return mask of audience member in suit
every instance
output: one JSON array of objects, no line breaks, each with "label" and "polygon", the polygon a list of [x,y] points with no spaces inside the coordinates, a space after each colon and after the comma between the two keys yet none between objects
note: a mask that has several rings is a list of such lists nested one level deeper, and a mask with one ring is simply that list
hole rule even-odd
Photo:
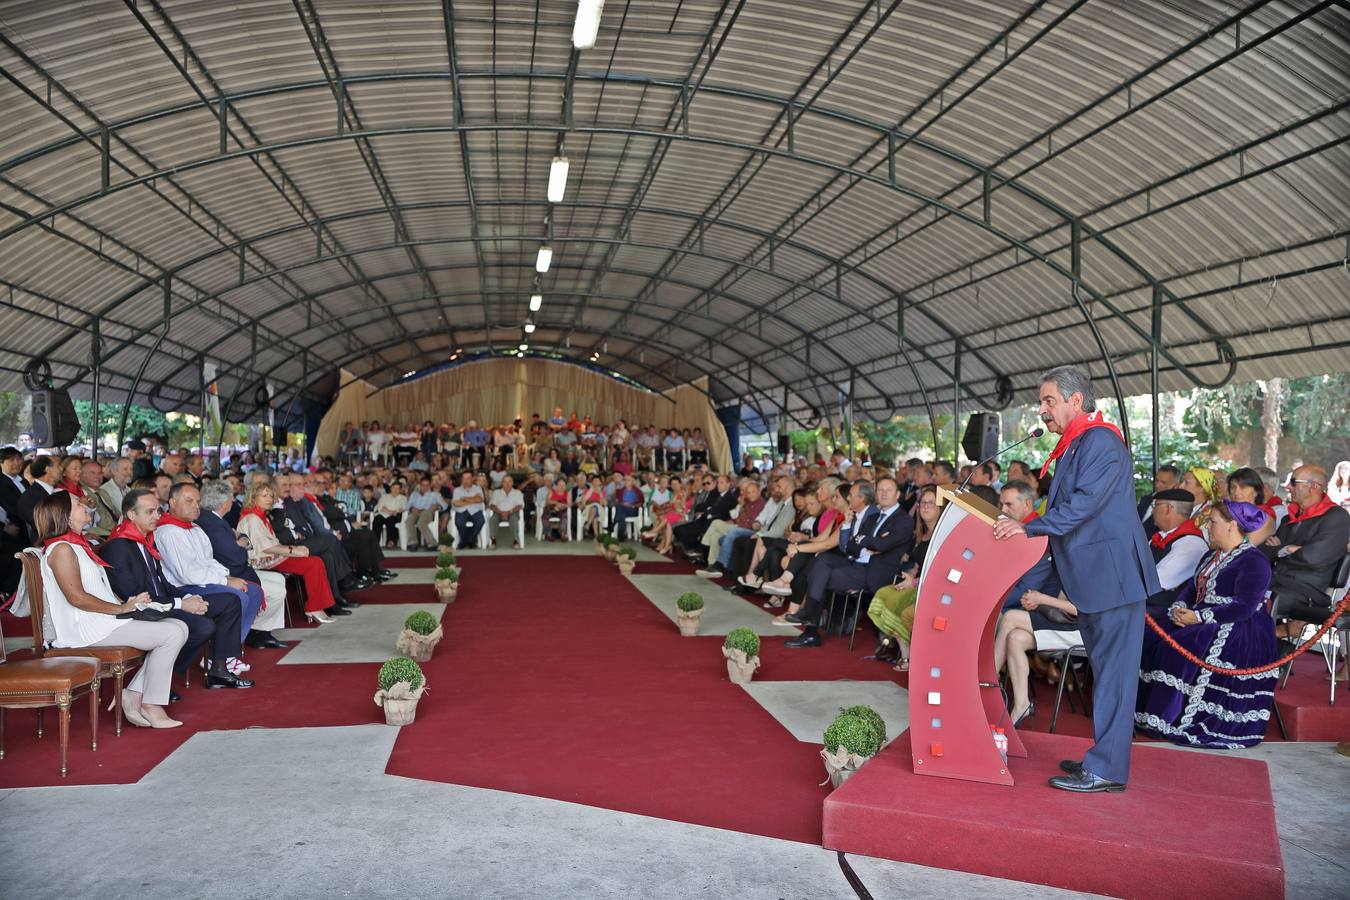
[{"label": "audience member in suit", "polygon": [[845,522],[840,531],[839,552],[820,555],[809,568],[806,601],[799,612],[785,616],[786,620],[806,626],[801,636],[785,643],[788,648],[817,647],[822,644],[817,621],[828,592],[858,590],[874,592],[893,581],[899,572],[903,556],[913,547],[914,521],[899,505],[899,485],[893,477],[884,476],[872,484],[861,482],[854,484],[852,490],[865,494],[870,486],[875,492],[875,505]]},{"label": "audience member in suit", "polygon": [[27,487],[21,476],[24,464],[21,452],[13,447],[0,448],[0,599],[13,593],[17,588],[22,569],[14,554],[28,545],[28,534],[20,510],[20,502]]},{"label": "audience member in suit", "polygon": [[127,443],[127,456],[132,462],[132,470],[130,482],[138,481],[142,479],[151,477],[155,471],[152,458],[147,454],[147,445],[139,439],[133,439]]},{"label": "audience member in suit", "polygon": [[[174,485],[170,495],[170,511],[160,517],[154,532],[161,557],[163,571],[171,584],[182,590],[200,594],[223,592],[233,593],[241,604],[240,632],[241,641],[247,636],[263,604],[263,594],[260,582],[255,579],[251,581],[232,576],[224,565],[215,559],[211,540],[196,523],[200,515],[200,492],[189,479]],[[235,661],[228,664],[232,672],[246,671],[247,667]]]},{"label": "audience member in suit", "polygon": [[272,633],[274,629],[284,627],[286,595],[285,577],[282,573],[256,569],[250,565],[246,539],[239,538],[232,527],[225,521],[222,514],[228,511],[234,501],[230,486],[222,481],[213,481],[206,484],[201,493],[201,509],[195,523],[207,536],[210,541],[214,558],[225,567],[230,577],[262,586],[264,603],[244,641],[247,646],[254,648],[287,648],[286,644],[277,639]]},{"label": "audience member in suit", "polygon": [[38,502],[55,491],[55,486],[61,475],[59,459],[51,456],[38,456],[29,464],[29,470],[32,480],[19,500],[19,515],[27,530],[25,546],[35,543],[37,533],[34,522],[34,511]]},{"label": "audience member in suit", "polygon": [[1350,540],[1350,512],[1333,502],[1326,493],[1328,478],[1324,468],[1308,465],[1295,470],[1291,478],[1289,511],[1276,532],[1259,547],[1274,566],[1270,589],[1274,602],[1273,613],[1276,619],[1289,618],[1276,630],[1279,637],[1297,639],[1308,621],[1319,621],[1330,614],[1330,601],[1326,591],[1347,551]]},{"label": "audience member in suit", "polygon": [[1062,435],[1042,472],[1056,465],[1046,513],[1026,524],[1003,518],[994,525],[994,538],[1005,540],[1025,535],[1049,537],[1050,556],[1067,598],[1077,610],[1079,627],[1095,678],[1093,697],[1094,744],[1082,761],[1065,760],[1060,763],[1065,775],[1050,778],[1051,787],[1076,792],[1123,791],[1128,777],[1146,598],[1161,588],[1138,513],[1133,487],[1133,464],[1119,429],[1103,420],[1097,409],[1088,372],[1066,365],[1046,372],[1040,384],[1040,415],[1050,431]]},{"label": "audience member in suit", "polygon": [[1144,524],[1146,535],[1150,537],[1156,532],[1157,527],[1151,515],[1154,502],[1160,492],[1174,490],[1180,487],[1181,473],[1177,467],[1172,465],[1162,465],[1157,468],[1153,480],[1153,492],[1140,498],[1137,504],[1138,515]]},{"label": "audience member in suit", "polygon": [[174,608],[168,615],[185,623],[190,633],[174,664],[174,671],[182,675],[206,643],[211,643],[209,668],[205,681],[206,688],[252,688],[253,682],[229,672],[228,660],[240,656],[240,625],[241,609],[238,597],[231,593],[214,593],[204,596],[184,591],[171,585],[163,574],[159,551],[154,546],[153,533],[160,514],[154,493],[133,488],[123,498],[123,518],[98,553],[109,564],[108,579],[115,593],[125,599],[145,593],[155,602],[172,604]]},{"label": "audience member in suit", "polygon": [[90,523],[86,531],[101,538],[105,537],[117,523],[120,518],[120,506],[113,506],[101,490],[103,482],[103,467],[95,460],[83,460],[80,472],[80,482],[84,493],[82,501],[90,513]]},{"label": "audience member in suit", "polygon": [[307,498],[317,501],[319,509],[333,532],[343,544],[357,573],[371,579],[386,581],[397,575],[381,568],[384,556],[378,536],[369,528],[355,526],[334,493],[334,476],[331,469],[321,469],[316,474],[304,476]]},{"label": "audience member in suit", "polygon": [[354,585],[349,564],[336,539],[330,533],[316,533],[305,516],[303,508],[297,508],[293,501],[288,505],[285,498],[289,497],[291,476],[279,473],[272,482],[277,496],[276,504],[270,514],[275,536],[281,544],[305,547],[309,554],[322,562],[334,603],[328,615],[344,615],[360,605],[346,599],[343,593],[343,583]]},{"label": "audience member in suit", "polygon": [[303,475],[297,473],[290,476],[288,482],[289,496],[283,499],[283,506],[291,516],[303,521],[311,534],[310,541],[329,541],[335,549],[334,556],[345,564],[345,574],[339,574],[339,585],[346,592],[363,589],[374,583],[374,579],[358,574],[341,536],[332,529],[316,497],[308,489]]},{"label": "audience member in suit", "polygon": [[672,531],[675,541],[688,553],[701,554],[702,539],[713,521],[729,520],[738,503],[739,491],[731,477],[725,474],[717,476],[716,491],[708,496],[701,509],[696,506],[692,511],[690,520],[674,527]]}]

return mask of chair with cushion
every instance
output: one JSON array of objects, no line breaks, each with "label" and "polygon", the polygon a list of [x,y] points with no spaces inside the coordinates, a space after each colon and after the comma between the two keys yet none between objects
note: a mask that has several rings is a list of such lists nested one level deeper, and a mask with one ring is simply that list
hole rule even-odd
[{"label": "chair with cushion", "polygon": [[45,602],[40,562],[41,551],[37,548],[28,548],[16,555],[22,562],[32,621],[34,655],[38,658],[84,657],[98,659],[100,663],[99,679],[111,676],[114,680],[113,705],[116,736],[121,736],[123,719],[122,704],[122,692],[126,674],[144,662],[146,651],[126,646],[67,648],[46,647],[45,635],[50,629],[44,628]]},{"label": "chair with cushion", "polygon": [[43,737],[43,710],[51,705],[59,709],[60,771],[62,777],[66,777],[71,703],[85,692],[90,695],[91,748],[97,750],[97,708],[101,661],[95,658],[71,656],[11,661],[0,666],[0,761],[5,757],[4,736],[6,710],[32,707],[37,710],[38,738]]}]

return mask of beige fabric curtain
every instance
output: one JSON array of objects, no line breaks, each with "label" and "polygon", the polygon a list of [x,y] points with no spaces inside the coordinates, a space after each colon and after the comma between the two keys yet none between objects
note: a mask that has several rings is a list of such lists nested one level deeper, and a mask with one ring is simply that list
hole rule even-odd
[{"label": "beige fabric curtain", "polygon": [[483,425],[505,424],[519,418],[527,422],[535,411],[547,419],[554,407],[562,406],[565,415],[574,411],[604,425],[623,419],[631,426],[652,424],[660,428],[702,428],[708,440],[711,466],[718,471],[729,471],[731,458],[727,437],[706,394],[706,378],[661,394],[650,393],[578,366],[544,359],[493,359],[462,365],[401,385],[375,392],[375,387],[342,370],[339,395],[320,424],[317,441],[319,455],[335,455],[337,436],[343,423],[379,420],[387,430],[429,420],[464,425],[470,418]]}]

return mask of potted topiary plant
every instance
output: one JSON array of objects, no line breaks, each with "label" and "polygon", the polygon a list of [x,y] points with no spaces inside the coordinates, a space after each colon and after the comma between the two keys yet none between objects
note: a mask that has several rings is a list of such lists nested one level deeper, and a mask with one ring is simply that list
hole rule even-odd
[{"label": "potted topiary plant", "polygon": [[724,641],[723,654],[726,659],[729,678],[733,683],[746,684],[752,680],[755,670],[760,667],[759,651],[760,647],[760,638],[750,628],[740,627],[729,632]]},{"label": "potted topiary plant", "polygon": [[438,569],[445,568],[451,568],[458,569],[457,562],[454,552],[450,549],[442,547],[436,558],[436,565]]},{"label": "potted topiary plant", "polygon": [[597,525],[595,536],[595,547],[598,555],[604,556],[609,545],[614,539],[609,535],[599,530]]},{"label": "potted topiary plant", "polygon": [[453,560],[453,550],[455,546],[455,537],[448,527],[447,527],[439,533],[437,540],[437,550],[441,555],[450,554]]},{"label": "potted topiary plant", "polygon": [[606,559],[611,562],[616,561],[620,543],[618,539],[612,536],[606,535],[603,540],[604,546],[604,554]]},{"label": "potted topiary plant", "polygon": [[838,788],[864,763],[879,751],[886,738],[885,724],[879,713],[864,705],[842,709],[824,733],[824,747],[821,752],[829,780],[833,788]]},{"label": "potted topiary plant", "polygon": [[405,621],[404,627],[399,636],[396,647],[398,652],[418,662],[425,662],[430,660],[436,646],[443,637],[443,628],[436,616],[425,610],[419,610],[410,615]]},{"label": "potted topiary plant", "polygon": [[626,576],[633,573],[636,562],[637,550],[633,547],[622,547],[617,550],[617,562],[620,573]]},{"label": "potted topiary plant", "polygon": [[414,721],[417,704],[426,689],[426,681],[419,665],[411,659],[401,656],[386,661],[379,670],[378,679],[379,690],[374,696],[375,703],[384,709],[386,723],[390,725],[407,725]]},{"label": "potted topiary plant", "polygon": [[676,619],[681,635],[686,636],[697,636],[701,621],[701,617],[704,607],[704,600],[701,595],[695,592],[686,592],[677,598],[677,610]]},{"label": "potted topiary plant", "polygon": [[457,596],[459,572],[456,567],[441,567],[436,570],[434,582],[439,601],[446,604],[454,602]]}]

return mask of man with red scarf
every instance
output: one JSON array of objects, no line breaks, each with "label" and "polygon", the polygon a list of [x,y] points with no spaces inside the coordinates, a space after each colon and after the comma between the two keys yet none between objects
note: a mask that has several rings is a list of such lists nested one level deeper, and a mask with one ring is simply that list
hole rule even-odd
[{"label": "man with red scarf", "polygon": [[1210,548],[1207,538],[1191,518],[1195,502],[1193,494],[1183,488],[1170,488],[1155,492],[1152,498],[1151,520],[1156,529],[1150,538],[1150,551],[1155,561],[1161,590],[1148,598],[1146,605],[1157,621],[1162,622],[1182,587],[1191,581],[1202,559]]},{"label": "man with red scarf", "polygon": [[1290,502],[1287,516],[1276,531],[1260,549],[1274,565],[1270,589],[1274,602],[1273,612],[1276,619],[1287,618],[1291,621],[1281,629],[1281,637],[1298,638],[1306,622],[1323,620],[1330,612],[1330,601],[1326,591],[1350,543],[1350,514],[1325,495],[1328,480],[1325,469],[1307,464],[1294,471],[1290,481]]},{"label": "man with red scarf", "polygon": [[993,528],[996,539],[1048,535],[1052,564],[1069,600],[1074,604],[1095,681],[1093,709],[1095,743],[1082,761],[1064,760],[1059,765],[1066,774],[1049,779],[1052,787],[1080,793],[1124,790],[1128,775],[1147,597],[1161,589],[1136,506],[1131,458],[1120,431],[1097,412],[1089,373],[1076,367],[1062,366],[1048,371],[1040,381],[1040,415],[1047,428],[1061,437],[1040,475],[1056,465],[1045,514],[1026,523],[1002,517]]},{"label": "man with red scarf", "polygon": [[230,673],[226,660],[239,657],[241,605],[233,593],[196,594],[174,587],[164,576],[160,554],[154,543],[153,534],[160,516],[157,498],[153,491],[133,488],[124,495],[122,509],[123,518],[99,551],[99,555],[109,566],[107,578],[116,596],[125,598],[147,593],[153,601],[171,604],[174,608],[167,614],[187,624],[189,635],[174,664],[174,673],[182,675],[207,642],[211,642],[211,665],[205,680],[205,688],[251,688],[254,682]]}]

